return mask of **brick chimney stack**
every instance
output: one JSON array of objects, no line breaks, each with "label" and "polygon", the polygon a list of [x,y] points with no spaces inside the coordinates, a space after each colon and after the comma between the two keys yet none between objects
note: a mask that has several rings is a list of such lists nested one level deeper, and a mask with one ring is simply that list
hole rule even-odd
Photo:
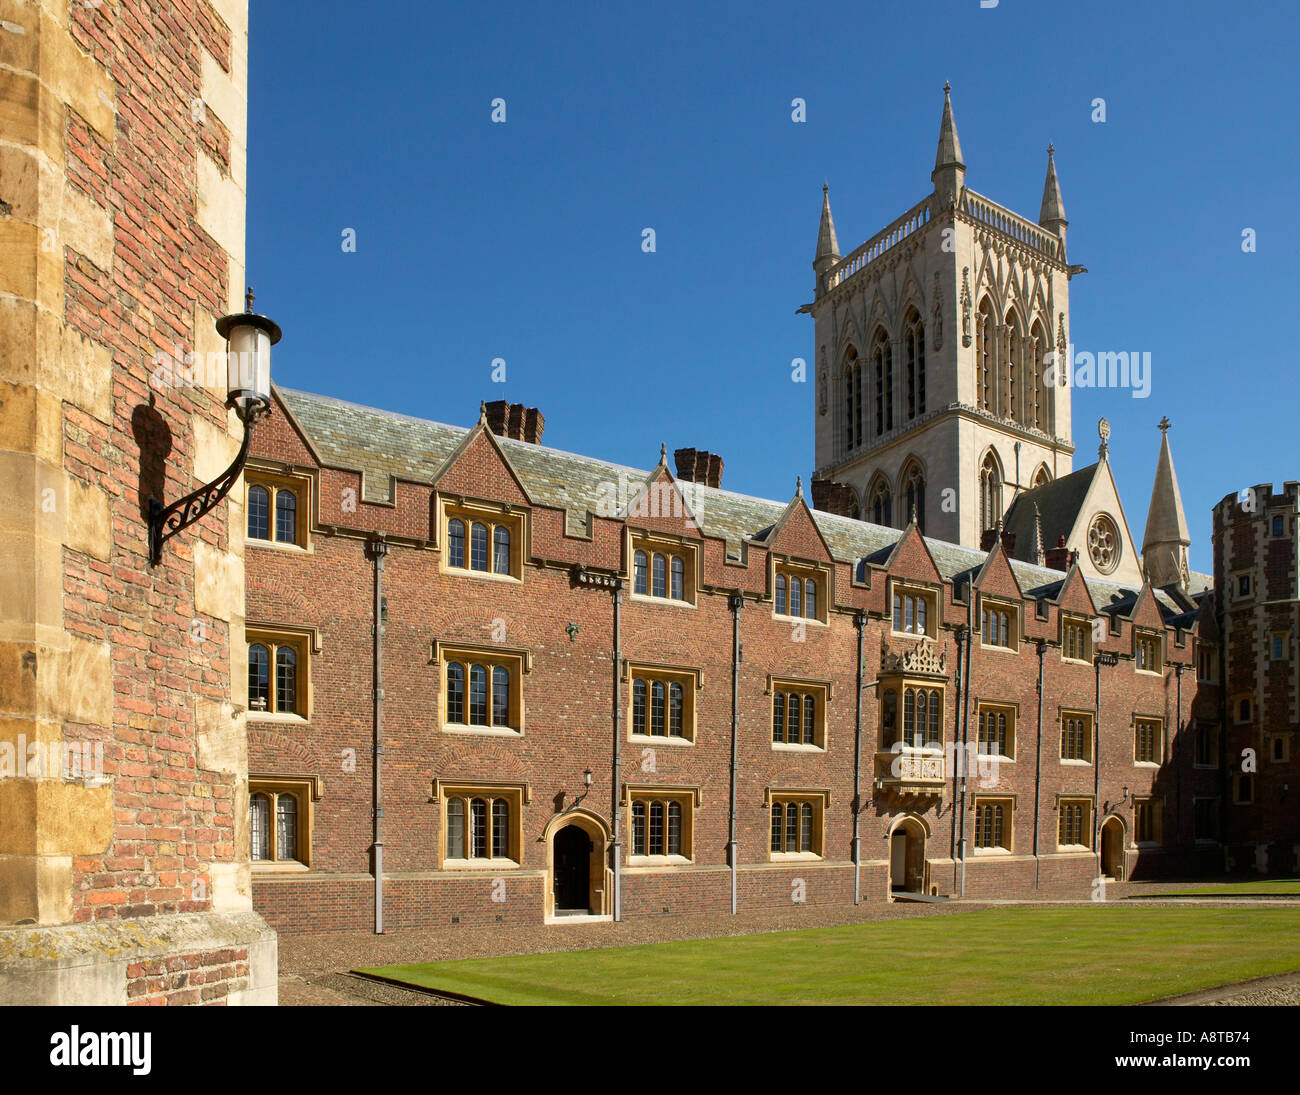
[{"label": "brick chimney stack", "polygon": [[[980,550],[986,552],[991,550],[998,537],[999,529],[986,529],[981,533]],[[1004,552],[1010,557],[1014,557],[1013,554],[1017,533],[1003,529],[1001,533],[1001,539]]]},{"label": "brick chimney stack", "polygon": [[813,508],[819,511],[844,517],[855,517],[856,495],[852,487],[843,483],[814,477],[811,484]]},{"label": "brick chimney stack", "polygon": [[674,450],[674,456],[678,479],[695,482],[711,487],[720,488],[723,469],[723,462],[720,456],[706,451],[689,448]]},{"label": "brick chimney stack", "polygon": [[536,408],[528,408],[521,404],[509,403],[504,400],[498,400],[484,404],[488,427],[494,434],[534,444],[540,444],[544,427],[544,415]]},{"label": "brick chimney stack", "polygon": [[1056,546],[1047,550],[1045,554],[1045,564],[1048,568],[1063,571],[1067,571],[1071,563],[1073,554],[1066,546],[1065,536],[1061,535]]}]

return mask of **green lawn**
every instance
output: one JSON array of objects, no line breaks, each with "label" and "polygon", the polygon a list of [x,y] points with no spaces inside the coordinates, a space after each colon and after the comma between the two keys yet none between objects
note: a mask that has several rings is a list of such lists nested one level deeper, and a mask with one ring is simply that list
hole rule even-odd
[{"label": "green lawn", "polygon": [[1264,975],[1300,970],[1300,909],[1159,907],[1100,905],[1095,907],[998,909],[828,928],[637,946],[381,967],[359,971],[505,1004],[617,1005],[622,1004],[1123,1004],[1144,1001]]},{"label": "green lawn", "polygon": [[1189,896],[1250,895],[1280,896],[1285,895],[1300,895],[1300,879],[1269,879],[1245,882],[1216,884],[1191,888],[1157,891],[1154,885],[1150,893],[1143,892],[1134,896],[1148,897]]}]

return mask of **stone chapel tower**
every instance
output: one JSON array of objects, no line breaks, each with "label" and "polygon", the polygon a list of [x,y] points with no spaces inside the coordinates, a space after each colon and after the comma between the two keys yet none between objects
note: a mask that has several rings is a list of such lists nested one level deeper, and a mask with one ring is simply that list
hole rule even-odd
[{"label": "stone chapel tower", "polygon": [[825,190],[815,260],[816,300],[803,308],[815,318],[815,477],[851,486],[861,519],[902,528],[915,511],[924,534],[978,548],[983,530],[996,527],[1019,490],[1060,478],[1072,470],[1070,388],[1043,384],[1052,350],[1064,355],[1069,334],[1068,282],[1073,272],[1066,259],[1066,219],[1051,147],[1038,224],[969,189],[947,84],[931,193],[850,254],[841,257]]}]

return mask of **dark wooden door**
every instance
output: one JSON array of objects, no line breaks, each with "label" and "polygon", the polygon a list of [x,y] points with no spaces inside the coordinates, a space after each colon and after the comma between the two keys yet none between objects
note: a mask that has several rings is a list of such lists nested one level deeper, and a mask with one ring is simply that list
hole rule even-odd
[{"label": "dark wooden door", "polygon": [[573,824],[558,831],[554,839],[554,906],[556,911],[589,911],[591,839],[583,830]]}]

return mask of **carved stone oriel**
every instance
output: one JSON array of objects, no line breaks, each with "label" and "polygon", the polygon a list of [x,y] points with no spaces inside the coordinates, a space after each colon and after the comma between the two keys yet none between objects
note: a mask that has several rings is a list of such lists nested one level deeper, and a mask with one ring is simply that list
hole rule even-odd
[{"label": "carved stone oriel", "polygon": [[941,650],[937,642],[926,639],[915,645],[910,645],[897,652],[892,650],[887,642],[882,646],[881,663],[881,673],[895,673],[920,674],[934,676],[946,676],[946,648]]}]

